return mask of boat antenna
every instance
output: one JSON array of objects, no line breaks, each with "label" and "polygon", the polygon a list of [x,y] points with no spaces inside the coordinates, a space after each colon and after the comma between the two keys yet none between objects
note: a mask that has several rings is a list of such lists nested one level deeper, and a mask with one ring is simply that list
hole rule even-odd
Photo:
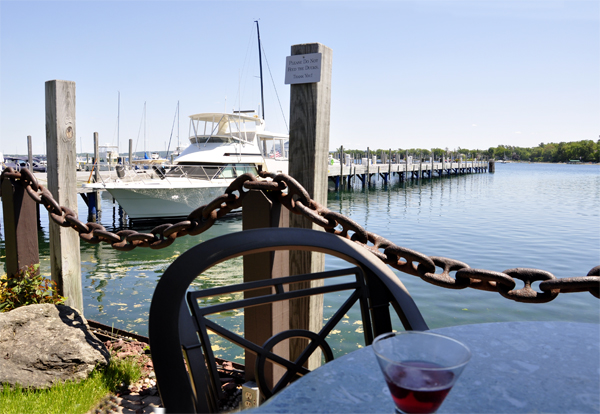
[{"label": "boat antenna", "polygon": [[260,74],[261,96],[261,103],[262,117],[263,121],[265,119],[264,112],[264,102],[263,85],[262,66],[261,47],[260,36],[258,20],[256,21],[255,21],[257,28],[258,45],[259,65]]}]

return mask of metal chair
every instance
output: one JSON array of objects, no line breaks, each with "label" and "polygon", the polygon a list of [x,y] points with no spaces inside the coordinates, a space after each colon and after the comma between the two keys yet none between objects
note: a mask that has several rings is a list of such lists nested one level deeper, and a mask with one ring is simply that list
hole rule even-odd
[{"label": "metal chair", "polygon": [[[256,355],[256,378],[262,393],[267,397],[298,377],[309,372],[303,365],[313,351],[320,346],[327,362],[334,358],[325,338],[356,302],[360,304],[364,333],[365,345],[370,345],[377,335],[392,331],[392,322],[389,305],[391,304],[406,330],[428,330],[427,326],[419,310],[403,285],[392,271],[367,250],[350,241],[326,232],[294,228],[263,228],[224,235],[204,242],[188,250],[172,263],[161,278],[153,295],[149,318],[150,347],[160,395],[167,412],[215,412],[221,393],[221,384],[207,329]],[[318,333],[304,330],[289,330],[276,334],[263,345],[250,342],[241,336],[222,327],[209,319],[209,315],[233,309],[247,308],[301,297],[346,291],[348,298]],[[350,268],[296,276],[288,276],[197,291],[189,291],[190,284],[202,273],[213,266],[229,259],[250,254],[278,250],[308,250],[333,255],[351,264]],[[291,337],[310,338],[310,344],[294,362],[274,354],[271,350],[274,344]],[[198,301],[203,298],[226,293],[251,291],[258,288],[269,288],[272,293],[205,306],[199,306]],[[263,369],[266,360],[286,368],[286,372],[272,390],[266,386]],[[289,290],[289,283],[327,279],[323,286],[294,290]],[[342,275],[354,275],[350,277],[334,279]]]}]

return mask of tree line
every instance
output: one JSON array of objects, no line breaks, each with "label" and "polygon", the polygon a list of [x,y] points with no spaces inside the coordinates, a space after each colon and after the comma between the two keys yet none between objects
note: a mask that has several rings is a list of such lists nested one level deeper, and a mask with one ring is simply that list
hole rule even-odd
[{"label": "tree line", "polygon": [[[550,143],[541,143],[536,147],[521,147],[506,145],[500,145],[496,147],[491,147],[486,150],[461,148],[451,149],[447,148],[434,148],[430,149],[414,148],[404,148],[392,149],[392,155],[397,152],[402,160],[406,154],[414,159],[428,159],[432,156],[436,161],[443,157],[447,159],[457,159],[462,153],[467,160],[476,159],[492,159],[517,161],[548,162],[553,163],[574,161],[587,162],[600,162],[600,139],[595,142],[591,140],[586,140],[570,142]],[[344,149],[344,154],[350,154],[354,159],[367,157],[367,150]],[[384,153],[388,154],[391,149],[374,149],[368,151],[371,156],[376,155],[380,159]],[[339,155],[341,148],[337,148],[335,152]]]}]

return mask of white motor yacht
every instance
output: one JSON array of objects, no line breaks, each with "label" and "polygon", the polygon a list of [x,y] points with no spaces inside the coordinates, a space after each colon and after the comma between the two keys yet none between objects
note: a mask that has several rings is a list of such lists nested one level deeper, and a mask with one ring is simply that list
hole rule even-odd
[{"label": "white motor yacht", "polygon": [[194,210],[221,195],[233,180],[244,173],[251,173],[256,176],[259,170],[280,173],[288,173],[288,135],[273,133],[265,131],[265,121],[251,111],[241,111],[232,113],[203,113],[190,116],[189,145],[168,169],[155,168],[155,174],[137,174],[133,171],[121,172],[118,179],[112,182],[84,184],[87,188],[105,189],[113,196],[131,219],[161,219],[186,217]]}]

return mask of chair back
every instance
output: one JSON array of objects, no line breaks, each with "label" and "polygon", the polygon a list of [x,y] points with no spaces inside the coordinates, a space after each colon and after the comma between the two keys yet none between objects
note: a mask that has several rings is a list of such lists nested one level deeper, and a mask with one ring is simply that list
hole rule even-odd
[{"label": "chair back", "polygon": [[[216,358],[213,352],[209,331],[256,355],[255,375],[262,394],[267,398],[298,377],[310,372],[303,365],[317,348],[321,349],[327,362],[334,358],[326,338],[355,304],[359,304],[365,345],[370,345],[377,335],[392,331],[390,304],[406,330],[425,330],[429,329],[416,305],[397,276],[368,250],[350,241],[326,232],[294,228],[263,228],[224,235],[204,242],[188,250],[169,266],[158,283],[152,299],[149,318],[149,334],[152,357],[161,399],[168,412],[216,412],[222,393]],[[252,343],[242,335],[220,325],[211,316],[223,312],[330,293],[345,292],[346,299],[326,322],[319,333],[295,328],[277,333],[263,344]],[[314,251],[336,256],[352,265],[348,268],[308,274],[281,277],[195,291],[190,290],[190,284],[201,274],[218,263],[240,256],[277,250],[293,250]],[[281,341],[296,337],[307,338],[310,345],[293,361],[275,354],[272,348]],[[270,390],[265,379],[264,368],[267,361],[286,368],[282,377]],[[224,294],[237,299],[207,304],[209,298]],[[325,283],[311,285],[293,290],[298,283],[321,280]],[[251,292],[261,288],[261,295],[252,297],[238,293]]]}]

